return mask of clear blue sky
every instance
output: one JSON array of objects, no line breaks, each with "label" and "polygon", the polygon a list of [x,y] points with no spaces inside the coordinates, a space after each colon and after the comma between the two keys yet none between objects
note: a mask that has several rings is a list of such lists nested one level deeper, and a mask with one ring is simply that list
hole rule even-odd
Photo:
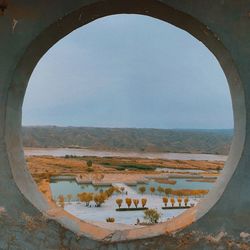
[{"label": "clear blue sky", "polygon": [[161,128],[196,128],[200,129],[219,128],[233,128],[233,123],[231,101],[228,85],[224,74],[216,59],[203,44],[184,31],[164,22],[149,17],[136,15],[116,15],[97,20],[75,31],[57,43],[41,60],[32,74],[26,94],[23,109],[23,125],[93,126],[98,127],[138,127]]}]

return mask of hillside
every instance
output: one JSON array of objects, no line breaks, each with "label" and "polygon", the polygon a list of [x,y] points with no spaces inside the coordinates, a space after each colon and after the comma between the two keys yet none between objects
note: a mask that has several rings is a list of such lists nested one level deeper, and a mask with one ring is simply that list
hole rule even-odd
[{"label": "hillside", "polygon": [[177,152],[198,153],[221,154],[225,155],[229,152],[229,148],[232,140],[233,130],[178,130],[156,129],[145,129],[123,128],[103,128],[81,127],[68,127],[46,126],[35,126],[31,127],[23,127],[23,143],[25,147],[80,147],[99,150],[126,151],[164,152]]}]

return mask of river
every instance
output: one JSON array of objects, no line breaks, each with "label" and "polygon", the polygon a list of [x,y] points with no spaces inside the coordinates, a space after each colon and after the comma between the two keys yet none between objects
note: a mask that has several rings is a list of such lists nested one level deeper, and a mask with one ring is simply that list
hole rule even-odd
[{"label": "river", "polygon": [[226,161],[227,156],[223,155],[203,154],[176,153],[160,153],[138,152],[130,152],[108,151],[101,151],[86,149],[63,148],[25,148],[24,150],[26,156],[40,156],[45,155],[61,157],[66,155],[85,156],[109,157],[134,157],[154,159],[159,159],[182,160],[197,160],[218,161]]}]

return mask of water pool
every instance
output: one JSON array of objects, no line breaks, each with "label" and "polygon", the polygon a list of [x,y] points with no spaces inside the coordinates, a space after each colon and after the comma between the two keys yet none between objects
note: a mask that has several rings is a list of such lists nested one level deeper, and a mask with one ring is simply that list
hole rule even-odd
[{"label": "water pool", "polygon": [[[110,187],[111,186],[96,186],[92,184],[78,184],[76,181],[72,180],[53,180],[50,184],[52,194],[53,198],[57,198],[60,194],[66,196],[67,194],[71,194],[74,196],[73,200],[75,200],[78,193],[85,192],[99,193],[98,192],[104,191]],[[213,183],[203,182],[189,182],[185,179],[170,179],[176,181],[176,184],[172,185],[171,184],[159,183],[151,179],[148,183],[144,184],[140,184],[133,186],[130,187],[138,193],[139,193],[139,187],[144,186],[145,186],[146,190],[145,194],[150,194],[150,187],[154,186],[156,190],[154,194],[161,194],[156,189],[160,186],[165,189],[165,188],[180,189],[203,189],[208,190],[212,188],[213,187]]]}]

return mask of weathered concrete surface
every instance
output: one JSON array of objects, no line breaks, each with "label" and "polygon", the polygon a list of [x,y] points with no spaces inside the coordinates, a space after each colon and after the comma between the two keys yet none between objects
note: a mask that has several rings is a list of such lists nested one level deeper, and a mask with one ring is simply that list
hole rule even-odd
[{"label": "weathered concrete surface", "polygon": [[[250,145],[250,82],[250,0],[184,0],[102,0],[52,0],[9,0],[4,16],[0,16],[0,249],[215,249],[242,248],[249,249],[250,215]],[[119,13],[134,13],[152,16],[169,22],[189,32],[204,43],[215,55],[220,63],[227,77],[232,95],[235,126],[235,135],[229,158],[226,164],[224,175],[220,179],[216,190],[211,192],[206,200],[199,205],[198,209],[192,209],[182,216],[167,224],[137,231],[114,232],[98,228],[79,221],[47,203],[39,193],[26,168],[21,143],[20,133],[21,121],[21,108],[24,94],[30,75],[36,64],[43,54],[60,39],[76,28],[100,17]],[[180,232],[173,235],[176,230]],[[180,230],[187,225],[186,229]]]}]

